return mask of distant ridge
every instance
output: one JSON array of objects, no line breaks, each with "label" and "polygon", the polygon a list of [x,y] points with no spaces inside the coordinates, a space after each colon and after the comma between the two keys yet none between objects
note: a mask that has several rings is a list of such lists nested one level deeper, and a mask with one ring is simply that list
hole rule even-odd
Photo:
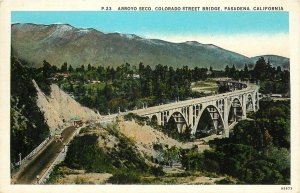
[{"label": "distant ridge", "polygon": [[[90,64],[94,66],[118,66],[127,62],[133,65],[138,65],[141,61],[146,65],[154,66],[158,64],[166,65],[176,67],[186,66],[193,67],[208,67],[212,66],[215,69],[224,69],[226,65],[230,66],[234,63],[237,68],[243,68],[245,64],[254,64],[256,58],[249,58],[240,54],[221,48],[212,44],[204,44],[194,41],[190,41],[179,43],[173,43],[156,39],[148,39],[140,37],[134,34],[106,33],[101,32],[92,28],[76,28],[68,24],[58,24],[44,25],[28,23],[24,24],[16,23],[12,25],[12,45],[13,55],[29,62],[30,66],[37,67],[41,66],[43,60],[47,60],[50,64],[55,65],[60,67],[65,61],[75,67]],[[287,60],[280,60],[279,57],[275,60],[274,58],[274,65],[283,65],[280,63]],[[288,64],[284,63],[285,67]]]},{"label": "distant ridge", "polygon": [[284,69],[289,69],[290,67],[290,62],[289,58],[287,58],[282,56],[274,55],[263,55],[254,57],[251,58],[253,62],[256,62],[258,58],[263,57],[264,57],[265,60],[270,62],[273,67],[281,66]]}]

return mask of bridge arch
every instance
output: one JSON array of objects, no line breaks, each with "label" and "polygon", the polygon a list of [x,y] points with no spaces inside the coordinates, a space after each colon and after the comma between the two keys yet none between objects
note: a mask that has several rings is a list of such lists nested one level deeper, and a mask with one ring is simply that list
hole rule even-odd
[{"label": "bridge arch", "polygon": [[192,130],[192,134],[194,134],[196,138],[199,138],[204,137],[211,134],[222,134],[225,130],[225,123],[222,114],[217,106],[212,104],[209,104],[200,111],[199,115],[196,119],[196,123],[193,128]]},{"label": "bridge arch", "polygon": [[232,105],[234,102],[234,101],[238,101],[242,106],[242,101],[239,96],[234,96],[236,97],[232,97],[229,104],[231,107]]},{"label": "bridge arch", "polygon": [[150,118],[151,123],[159,124],[158,123],[158,117],[156,115],[152,115],[151,120]]},{"label": "bridge arch", "polygon": [[167,125],[169,125],[171,127],[176,127],[176,128],[179,133],[183,133],[186,129],[188,127],[188,123],[185,117],[182,112],[178,111],[175,111],[171,113],[167,120]]},{"label": "bridge arch", "polygon": [[229,111],[228,114],[228,124],[229,126],[233,123],[238,121],[242,119],[243,115],[243,105],[241,101],[238,97],[236,97],[231,100]]},{"label": "bridge arch", "polygon": [[247,94],[246,103],[246,110],[249,111],[253,111],[254,109],[253,97],[252,94],[248,93],[250,94]]}]

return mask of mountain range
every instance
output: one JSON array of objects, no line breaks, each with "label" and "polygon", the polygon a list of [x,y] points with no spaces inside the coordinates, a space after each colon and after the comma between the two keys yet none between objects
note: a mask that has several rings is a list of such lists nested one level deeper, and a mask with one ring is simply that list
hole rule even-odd
[{"label": "mountain range", "polygon": [[[243,68],[245,64],[254,64],[259,56],[251,58],[219,47],[212,44],[204,44],[194,41],[190,41],[179,43],[174,43],[156,39],[151,39],[143,38],[133,34],[109,33],[104,33],[92,28],[82,29],[84,28],[76,28],[67,24],[61,24],[41,25],[28,23],[24,24],[17,23],[12,25],[11,30],[11,35],[12,55],[27,61],[31,66],[36,67],[42,66],[42,61],[45,60],[51,64],[59,67],[65,62],[75,67],[90,64],[93,66],[117,66],[127,62],[133,65],[137,65],[141,62],[147,65],[154,66],[159,64],[177,67],[187,66],[192,67],[208,67],[212,66],[215,69],[224,69],[226,65],[230,66],[233,64],[238,68]],[[271,63],[275,66],[279,65],[286,69],[289,69],[289,59],[284,57],[273,55],[264,55],[266,61],[269,57]]]}]

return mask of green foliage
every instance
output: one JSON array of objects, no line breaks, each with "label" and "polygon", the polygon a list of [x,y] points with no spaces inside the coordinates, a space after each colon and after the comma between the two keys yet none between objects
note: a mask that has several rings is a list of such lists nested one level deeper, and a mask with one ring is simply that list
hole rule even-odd
[{"label": "green foliage", "polygon": [[269,61],[267,62],[265,61],[263,57],[262,57],[258,59],[252,72],[252,77],[256,80],[260,80],[260,87],[261,85],[260,92],[263,93],[267,93],[265,94],[272,93],[276,93],[287,94],[289,93],[290,81],[290,72],[286,70],[282,71],[280,67],[278,68],[272,67]]},{"label": "green foliage", "polygon": [[264,80],[260,82],[260,92],[264,94],[274,93],[281,94],[286,94],[288,93],[290,88],[289,81],[276,81]]},{"label": "green foliage", "polygon": [[260,108],[261,110],[256,113],[255,117],[256,121],[262,128],[266,128],[271,136],[272,136],[272,142],[275,146],[279,147],[283,147],[289,149],[290,147],[290,102],[288,101],[278,101],[274,102],[270,101],[272,102],[260,102]]},{"label": "green foliage", "polygon": [[269,66],[265,61],[263,57],[260,57],[256,63],[254,68],[253,70],[253,74],[256,79],[260,80],[266,77],[267,72],[269,68]]},{"label": "green foliage", "polygon": [[[283,101],[275,101],[277,102],[269,101],[260,101],[260,110],[254,114],[250,116],[255,121],[241,121],[235,126],[233,134],[230,138],[230,141],[237,143],[245,144],[252,146],[261,151],[269,146],[283,147],[289,149],[290,145],[290,106],[289,102]],[[218,143],[216,140],[210,143]]]},{"label": "green foliage", "polygon": [[21,153],[23,157],[30,153],[37,146],[48,136],[49,132],[48,126],[45,122],[44,117],[42,113],[39,109],[36,103],[37,96],[37,92],[33,84],[32,79],[35,79],[38,75],[35,73],[37,69],[33,69],[26,67],[27,63],[16,58],[11,58],[11,107],[10,111],[11,121],[11,141],[10,139],[11,147],[11,161],[15,162],[19,161],[19,153]]},{"label": "green foliage", "polygon": [[165,174],[163,170],[162,166],[154,166],[150,168],[150,173],[157,177],[158,176],[163,176]]},{"label": "green foliage", "polygon": [[64,164],[64,162],[61,163],[55,166],[48,179],[47,178],[47,183],[49,184],[53,184],[57,182],[60,177],[63,176],[65,171],[63,170]]},{"label": "green foliage", "polygon": [[[181,159],[182,166],[187,170],[190,171],[197,171],[201,170],[204,166],[204,155],[201,153],[199,153],[197,148],[191,148],[193,149],[183,150],[182,149],[181,156],[182,156]],[[212,163],[210,162],[207,163],[210,164]],[[209,167],[208,165],[206,166]]]},{"label": "green foliage", "polygon": [[[206,171],[229,175],[239,179],[238,183],[253,184],[290,184],[290,154],[289,150],[290,146],[289,138],[290,132],[290,106],[289,102],[261,102],[259,111],[251,115],[254,121],[241,121],[236,125],[230,138],[220,139],[209,141],[214,150],[206,151],[203,153],[198,153],[194,150],[185,150],[182,154],[182,165],[188,170]],[[228,180],[224,180],[217,183],[233,183]]]},{"label": "green foliage", "polygon": [[125,115],[124,114],[124,118],[126,121],[130,121],[134,120],[140,125],[144,125],[146,122],[149,123],[149,121],[147,117],[142,117],[136,114],[132,113],[129,113]]},{"label": "green foliage", "polygon": [[[66,80],[60,79],[57,83],[61,85],[64,90],[73,94],[78,101],[85,106],[99,110],[102,114],[115,113],[119,110],[123,111],[136,108],[140,108],[144,105],[151,106],[161,103],[168,103],[178,97],[182,100],[194,96],[199,96],[192,92],[190,86],[192,81],[203,80],[207,79],[207,68],[196,68],[192,70],[185,66],[181,68],[173,69],[173,67],[169,67],[159,64],[153,69],[149,66],[145,66],[141,63],[139,66],[139,70],[127,63],[115,68],[111,67],[104,67],[100,66],[96,68],[90,65],[89,64],[87,70],[83,66],[73,71],[70,64],[68,71],[66,62],[61,68],[60,72],[68,72],[69,76]],[[84,85],[92,81],[99,81],[88,88]],[[97,87],[98,84],[105,85],[104,87]]]},{"label": "green foliage", "polygon": [[285,148],[278,148],[273,146],[269,146],[271,147],[266,148],[264,153],[264,157],[265,156],[274,163],[275,163],[275,165],[278,170],[278,171],[283,172],[286,170],[289,170],[290,166],[290,152]]},{"label": "green foliage", "polygon": [[[185,66],[176,69],[159,64],[152,68],[148,65],[141,63],[137,66],[132,66],[129,62],[116,67],[107,66],[109,67],[98,66],[97,68],[89,64],[86,69],[85,64],[74,70],[72,66],[64,63],[60,69],[55,72],[63,72],[68,74],[67,80],[60,78],[56,83],[62,86],[63,89],[73,95],[77,101],[86,106],[98,110],[101,114],[116,113],[120,110],[122,111],[131,110],[137,108],[141,108],[147,104],[148,107],[164,103],[169,103],[178,98],[182,100],[192,97],[201,97],[203,94],[196,92],[192,92],[191,86],[191,82],[204,81],[210,78],[227,76],[236,80],[250,80],[254,81],[261,80],[262,92],[283,93],[288,93],[289,87],[289,72],[274,68],[262,58],[260,58],[255,66],[253,70],[249,70],[246,64],[243,70],[237,70],[234,64],[230,67],[226,66],[225,71],[209,70],[206,68],[200,68],[196,67],[192,69]],[[227,91],[227,89],[220,87],[219,92]],[[53,68],[51,68],[51,74],[53,74]],[[263,68],[263,72],[258,71]],[[276,86],[268,86],[270,84]]]},{"label": "green foliage", "polygon": [[161,167],[151,167],[146,164],[144,159],[138,152],[135,148],[134,143],[114,129],[113,125],[108,129],[109,133],[118,137],[119,141],[115,147],[111,150],[105,150],[99,147],[97,142],[98,136],[96,135],[86,134],[82,136],[76,137],[70,144],[66,158],[64,162],[68,167],[78,169],[83,169],[89,172],[108,172],[114,174],[108,181],[108,183],[124,184],[139,183],[141,182],[141,176],[153,174],[153,175],[158,176],[165,175]]},{"label": "green foliage", "polygon": [[[250,80],[253,82],[259,82],[260,86],[260,92],[268,94],[269,93],[274,93],[289,94],[290,84],[290,72],[287,70],[282,70],[280,66],[276,67],[278,68],[273,67],[269,61],[265,61],[265,58],[259,57],[253,69],[248,68],[249,65],[245,64],[244,69],[240,70],[236,69],[234,63],[231,67],[227,65],[224,72],[219,75],[229,77],[235,80]],[[220,87],[219,92],[229,91],[224,87]]]},{"label": "green foliage", "polygon": [[180,149],[176,148],[178,147],[173,146],[172,147],[161,150],[160,153],[162,154],[162,158],[163,158],[160,164],[166,165],[169,166],[173,166],[173,164],[178,163],[180,163],[181,159],[180,161]]},{"label": "green foliage", "polygon": [[102,149],[97,147],[97,143],[96,142],[98,137],[95,135],[85,135],[81,137],[77,137],[74,139],[69,147],[67,155],[65,161],[66,164],[71,167],[77,169],[84,169],[91,172],[107,172],[113,169],[114,167],[111,162],[110,158]]},{"label": "green foliage", "polygon": [[264,134],[261,127],[257,123],[257,122],[244,121],[240,121],[238,125],[234,128],[234,132],[233,139],[236,143],[248,145],[252,146],[258,149],[262,149],[264,146]]},{"label": "green foliage", "polygon": [[61,72],[67,72],[68,68],[68,66],[67,62],[63,62],[65,63],[61,66]]},{"label": "green foliage", "polygon": [[245,176],[243,176],[244,180],[252,184],[283,184],[287,182],[284,182],[283,177],[278,170],[274,169],[274,164],[265,160],[255,160],[251,162],[246,166],[245,172]]},{"label": "green foliage", "polygon": [[133,172],[129,170],[126,171],[118,172],[108,179],[108,183],[117,184],[136,184],[141,183],[141,179],[140,175],[135,172]]}]

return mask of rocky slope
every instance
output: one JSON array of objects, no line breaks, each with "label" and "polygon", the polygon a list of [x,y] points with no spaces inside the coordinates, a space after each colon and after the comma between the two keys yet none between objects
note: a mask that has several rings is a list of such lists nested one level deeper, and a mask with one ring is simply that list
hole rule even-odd
[{"label": "rocky slope", "polygon": [[51,85],[51,92],[50,96],[46,96],[39,88],[35,81],[33,81],[34,85],[37,90],[37,104],[40,109],[43,113],[46,121],[49,126],[50,132],[52,135],[55,131],[55,129],[63,129],[66,125],[71,125],[73,120],[81,120],[85,121],[98,119],[100,116],[90,109],[82,106],[67,94],[63,91],[56,85]]},{"label": "rocky slope", "polygon": [[144,125],[142,126],[137,123],[133,120],[134,121],[124,121],[124,120],[118,123],[118,129],[121,133],[134,141],[136,146],[140,152],[148,156],[157,157],[160,152],[155,151],[154,145],[159,145],[171,147],[174,146],[178,148],[188,149],[193,147],[195,145],[199,146],[198,147],[199,151],[203,151],[209,149],[209,145],[203,144],[200,142],[189,142],[183,143],[169,137],[160,131],[157,130],[148,125]]}]

